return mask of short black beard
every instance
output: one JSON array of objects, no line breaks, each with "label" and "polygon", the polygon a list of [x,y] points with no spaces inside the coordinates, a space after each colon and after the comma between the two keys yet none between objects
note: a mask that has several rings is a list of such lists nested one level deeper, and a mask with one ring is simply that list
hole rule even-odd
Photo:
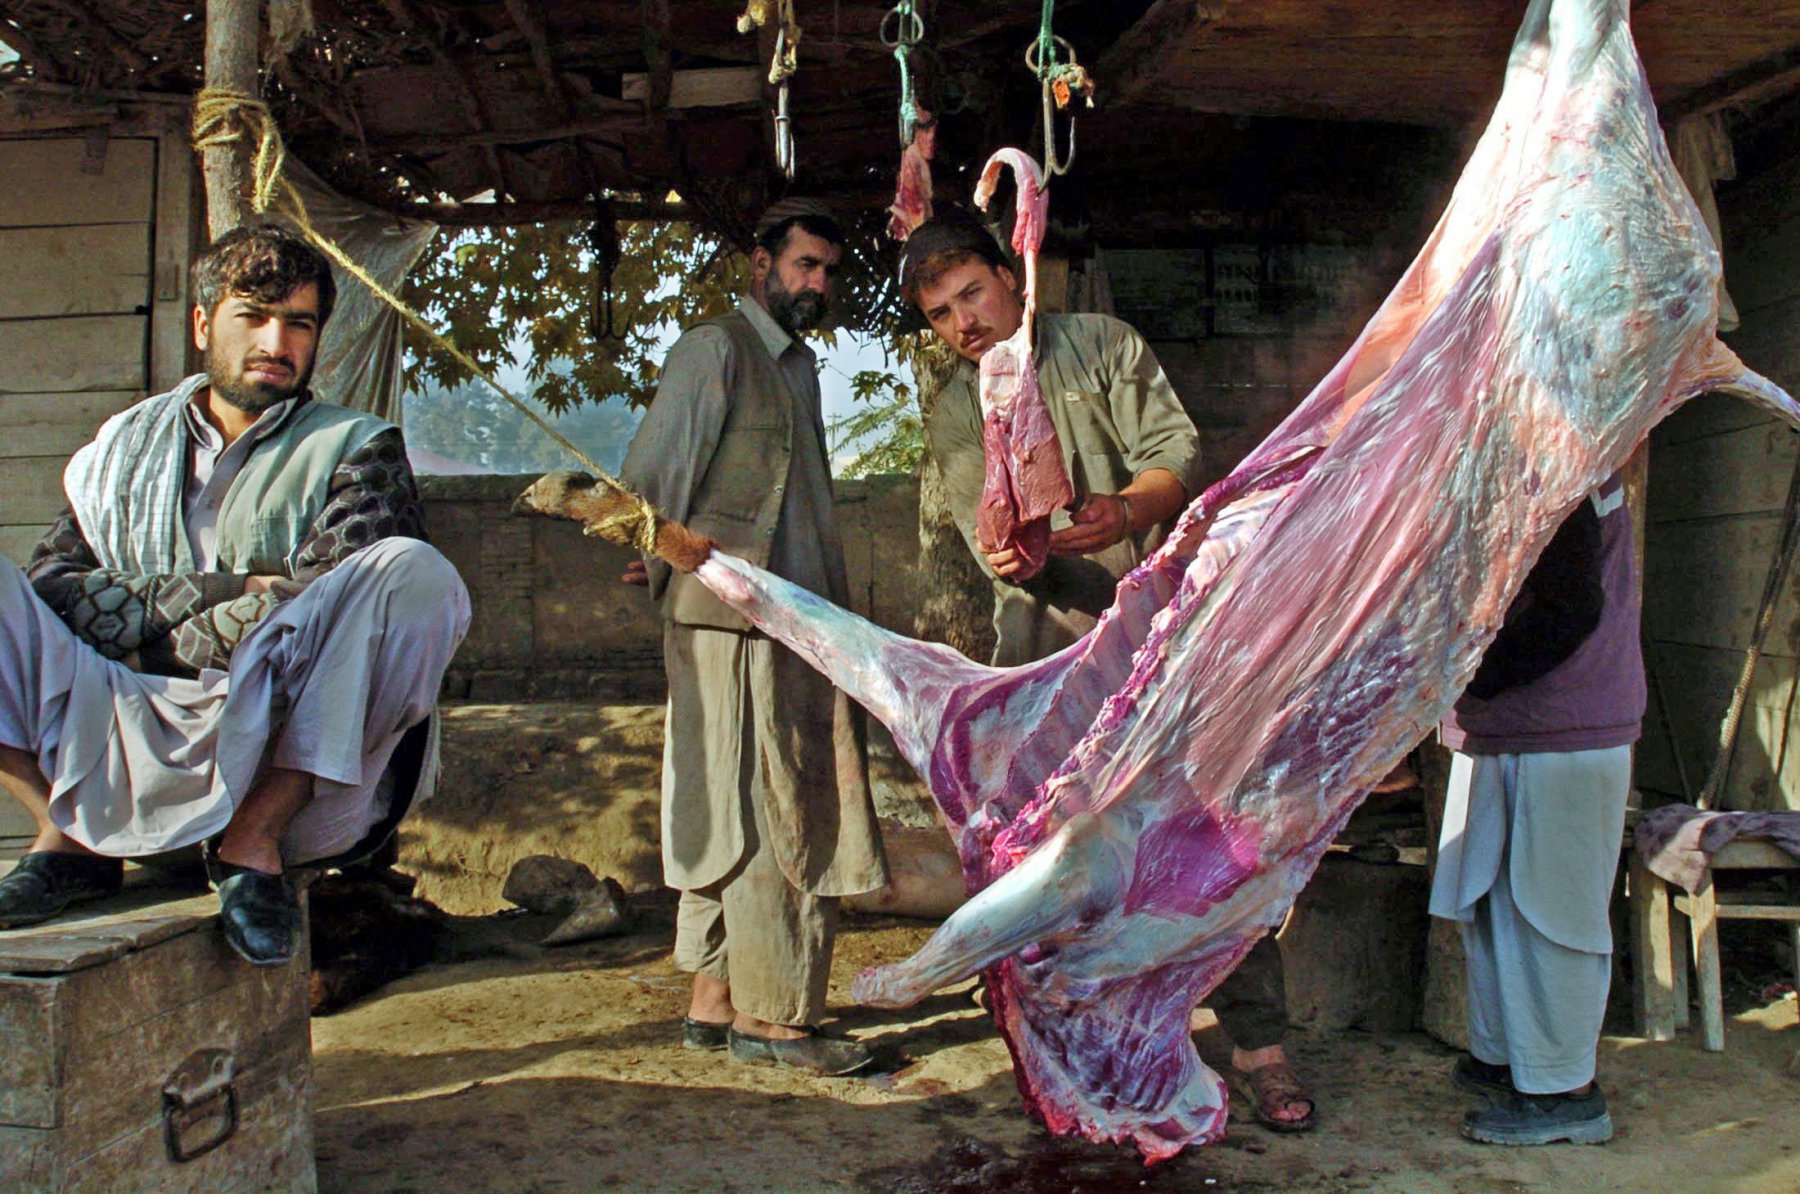
[{"label": "short black beard", "polygon": [[809,291],[796,295],[787,290],[777,274],[772,269],[765,284],[764,295],[768,311],[775,321],[792,335],[817,328],[823,321],[828,308],[827,302],[823,296]]},{"label": "short black beard", "polygon": [[306,392],[310,380],[311,372],[310,368],[290,387],[274,387],[262,384],[243,385],[222,380],[222,373],[209,351],[206,362],[209,375],[209,388],[229,405],[248,414],[259,415],[277,404]]}]

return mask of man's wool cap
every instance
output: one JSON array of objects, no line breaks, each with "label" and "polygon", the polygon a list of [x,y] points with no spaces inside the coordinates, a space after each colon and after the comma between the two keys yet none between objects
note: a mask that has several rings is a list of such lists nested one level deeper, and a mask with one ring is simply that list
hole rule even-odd
[{"label": "man's wool cap", "polygon": [[841,225],[839,218],[830,207],[820,201],[804,197],[791,197],[779,201],[771,205],[759,216],[754,229],[755,238],[761,239],[787,221],[802,218],[809,218],[828,221],[835,225]]}]

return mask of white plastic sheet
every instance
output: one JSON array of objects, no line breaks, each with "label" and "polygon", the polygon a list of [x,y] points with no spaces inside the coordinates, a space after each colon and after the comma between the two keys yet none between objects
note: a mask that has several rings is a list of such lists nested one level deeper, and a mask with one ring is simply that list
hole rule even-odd
[{"label": "white plastic sheet", "polygon": [[[398,313],[355,278],[334,266],[338,289],[337,305],[322,337],[313,384],[314,395],[320,399],[374,414],[397,424],[401,421],[402,321]],[[290,157],[283,170],[301,196],[316,229],[338,245],[385,288],[397,292],[406,274],[437,232],[435,223],[407,221],[336,193],[314,174]]]}]

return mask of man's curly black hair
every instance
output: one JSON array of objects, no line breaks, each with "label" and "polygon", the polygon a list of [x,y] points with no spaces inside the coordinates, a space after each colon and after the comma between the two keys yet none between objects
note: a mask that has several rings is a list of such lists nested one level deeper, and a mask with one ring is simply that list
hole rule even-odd
[{"label": "man's curly black hair", "polygon": [[210,316],[227,297],[237,296],[268,304],[278,303],[309,282],[317,284],[319,297],[319,325],[322,329],[335,306],[336,288],[328,260],[297,234],[273,224],[242,226],[221,236],[195,260],[190,274],[194,303]]}]

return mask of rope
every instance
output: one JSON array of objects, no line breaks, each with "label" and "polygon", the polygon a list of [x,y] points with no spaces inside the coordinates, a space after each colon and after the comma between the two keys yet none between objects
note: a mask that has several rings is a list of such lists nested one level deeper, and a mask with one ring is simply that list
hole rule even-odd
[{"label": "rope", "polygon": [[250,191],[251,209],[260,215],[277,205],[307,239],[372,292],[438,348],[449,354],[473,376],[515,407],[602,482],[631,497],[631,509],[592,528],[599,534],[611,530],[646,554],[655,554],[656,510],[621,481],[608,475],[596,462],[523,401],[493,379],[481,365],[434,328],[312,224],[301,194],[281,173],[286,154],[267,104],[252,95],[227,89],[205,88],[196,97],[193,124],[193,143],[197,151],[250,142],[256,144]]},{"label": "rope", "polygon": [[1800,459],[1797,459],[1784,510],[1782,533],[1765,585],[1762,601],[1738,681],[1733,691],[1720,731],[1719,748],[1700,796],[1695,803],[1701,809],[1712,809],[1722,793],[1729,770],[1736,739],[1763,644],[1770,629],[1800,543]]}]

